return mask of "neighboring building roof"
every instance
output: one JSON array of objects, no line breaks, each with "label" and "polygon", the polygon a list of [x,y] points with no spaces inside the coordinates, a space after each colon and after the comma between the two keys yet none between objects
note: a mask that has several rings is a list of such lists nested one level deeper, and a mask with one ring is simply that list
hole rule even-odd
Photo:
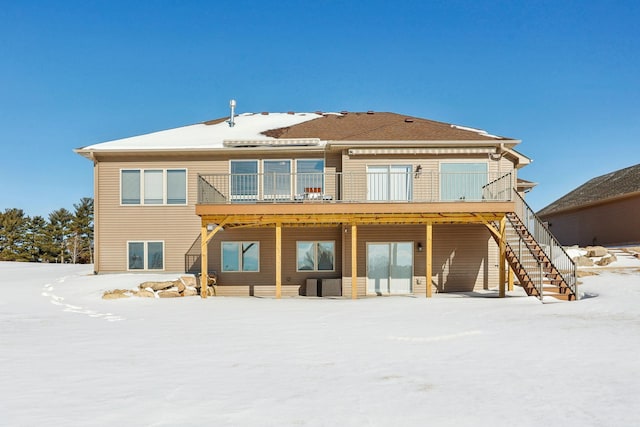
[{"label": "neighboring building roof", "polygon": [[[268,141],[273,141],[273,145],[323,145],[328,141],[485,141],[493,145],[502,142],[507,142],[512,146],[520,141],[489,134],[482,130],[470,128],[392,113],[365,112],[361,113],[344,112],[340,113],[246,113],[235,116],[233,128],[226,117],[202,123],[86,146],[75,151],[85,156],[92,152],[162,150],[217,149],[229,147],[268,145]],[[249,140],[252,144],[242,144]]]},{"label": "neighboring building roof", "polygon": [[594,178],[557,200],[545,207],[536,214],[539,216],[547,216],[551,214],[576,208],[637,192],[640,192],[640,164],[629,167]]},{"label": "neighboring building roof", "polygon": [[528,192],[529,191],[534,187],[538,185],[537,183],[519,178],[517,180],[517,187],[518,191]]}]

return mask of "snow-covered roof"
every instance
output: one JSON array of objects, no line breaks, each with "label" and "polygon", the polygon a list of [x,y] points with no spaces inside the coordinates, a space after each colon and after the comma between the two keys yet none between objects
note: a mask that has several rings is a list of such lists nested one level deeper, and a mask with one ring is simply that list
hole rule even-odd
[{"label": "snow-covered roof", "polygon": [[157,149],[155,150],[181,149],[201,149],[224,148],[224,141],[234,141],[277,140],[262,133],[269,130],[292,126],[311,120],[324,117],[320,114],[312,113],[245,113],[235,116],[234,121],[235,125],[231,127],[227,121],[219,121],[214,124],[202,123],[121,139],[90,145],[77,150],[79,153],[90,151],[111,151]]},{"label": "snow-covered roof", "polygon": [[93,152],[114,152],[232,149],[246,147],[323,147],[327,144],[345,143],[349,145],[363,143],[372,144],[423,143],[427,141],[432,144],[484,144],[488,146],[504,146],[507,151],[520,141],[492,135],[482,130],[393,113],[367,111],[369,112],[313,113],[244,113],[234,117],[235,126],[230,126],[228,119],[222,118],[207,122],[91,145],[74,151],[89,158]]}]

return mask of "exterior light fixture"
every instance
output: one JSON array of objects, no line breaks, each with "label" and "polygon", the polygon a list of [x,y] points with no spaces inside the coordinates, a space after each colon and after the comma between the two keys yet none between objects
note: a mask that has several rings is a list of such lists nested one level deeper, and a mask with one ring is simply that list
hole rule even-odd
[{"label": "exterior light fixture", "polygon": [[417,244],[417,250],[418,252],[422,252],[423,251],[423,247],[421,243],[419,241]]}]

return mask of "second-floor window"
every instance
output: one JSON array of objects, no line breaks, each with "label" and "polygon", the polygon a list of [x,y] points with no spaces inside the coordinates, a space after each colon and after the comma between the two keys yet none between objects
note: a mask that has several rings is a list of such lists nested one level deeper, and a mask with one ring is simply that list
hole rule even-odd
[{"label": "second-floor window", "polygon": [[487,170],[487,163],[481,163],[469,162],[465,163],[444,162],[440,164],[441,177],[440,181],[441,201],[478,201],[482,200],[483,188],[488,183]]},{"label": "second-floor window", "polygon": [[324,189],[324,159],[301,159],[293,160],[289,159],[277,160],[266,159],[264,160],[230,160],[230,200],[238,202],[247,201],[281,199],[280,200],[292,199],[296,197],[313,198],[323,197]]},{"label": "second-floor window", "polygon": [[121,204],[126,205],[185,205],[187,202],[186,169],[123,169],[121,172]]},{"label": "second-floor window", "polygon": [[376,165],[367,167],[367,200],[374,201],[408,201],[412,200],[412,167],[409,165]]}]

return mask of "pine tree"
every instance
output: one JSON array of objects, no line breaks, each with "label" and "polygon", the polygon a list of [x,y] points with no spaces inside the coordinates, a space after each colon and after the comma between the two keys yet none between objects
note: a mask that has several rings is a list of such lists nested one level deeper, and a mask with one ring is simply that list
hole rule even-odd
[{"label": "pine tree", "polygon": [[53,246],[50,241],[47,231],[48,223],[42,216],[35,216],[29,220],[25,237],[25,251],[28,255],[30,262],[50,262],[55,260],[55,255],[52,250]]},{"label": "pine tree", "polygon": [[63,264],[69,253],[68,243],[72,232],[71,228],[73,220],[73,216],[69,210],[62,208],[49,213],[49,218],[48,235],[52,242],[61,263]]},{"label": "pine tree", "polygon": [[25,261],[29,259],[29,255],[26,251],[24,237],[29,223],[29,219],[21,209],[9,208],[0,214],[0,260],[9,261]]},{"label": "pine tree", "polygon": [[71,227],[72,233],[72,237],[71,250],[73,263],[93,263],[93,220],[94,216],[93,209],[93,199],[86,197],[81,199],[79,203],[74,205],[75,211]]}]

